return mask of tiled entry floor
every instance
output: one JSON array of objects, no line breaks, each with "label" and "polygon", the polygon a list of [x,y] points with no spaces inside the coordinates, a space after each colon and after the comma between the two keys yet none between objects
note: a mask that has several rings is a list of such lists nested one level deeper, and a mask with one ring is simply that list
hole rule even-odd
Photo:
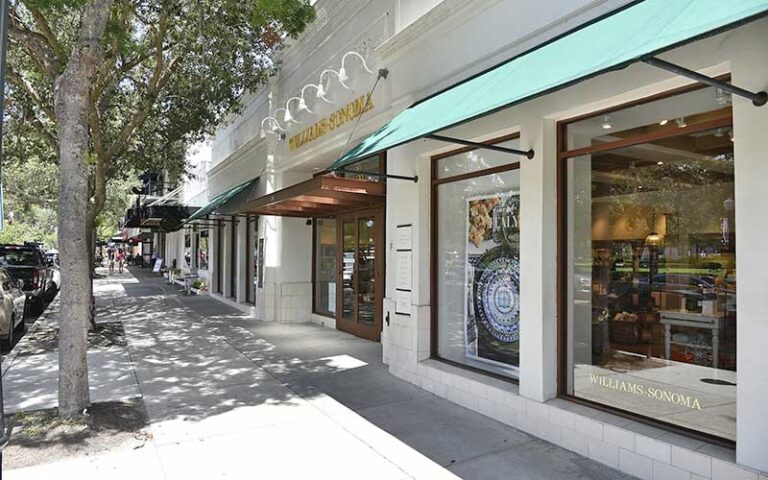
[{"label": "tiled entry floor", "polygon": [[[331,397],[369,421],[463,478],[472,479],[543,479],[625,479],[634,478],[442,399],[389,374],[386,366],[381,363],[381,345],[312,324],[286,325],[259,321],[233,316],[230,325],[236,325],[253,334],[259,340],[256,345],[244,336],[230,337],[229,343],[243,352],[268,372],[299,394],[313,395],[319,392]],[[202,299],[193,299],[201,304],[195,310],[203,314],[209,308]],[[221,315],[222,305],[210,305],[211,309]],[[338,452],[342,459],[345,452]]]}]

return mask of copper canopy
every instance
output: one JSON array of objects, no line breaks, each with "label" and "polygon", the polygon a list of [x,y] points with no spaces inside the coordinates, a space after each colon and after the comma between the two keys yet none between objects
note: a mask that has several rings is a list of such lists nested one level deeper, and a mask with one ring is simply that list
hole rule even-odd
[{"label": "copper canopy", "polygon": [[299,217],[315,217],[330,216],[346,211],[378,205],[385,202],[386,192],[386,185],[382,182],[325,176],[318,176],[311,179],[246,202],[241,213],[264,215]]}]

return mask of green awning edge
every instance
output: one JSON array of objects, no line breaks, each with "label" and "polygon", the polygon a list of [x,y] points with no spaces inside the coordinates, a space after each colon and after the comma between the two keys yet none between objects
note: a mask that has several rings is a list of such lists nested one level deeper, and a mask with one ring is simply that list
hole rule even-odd
[{"label": "green awning edge", "polygon": [[257,177],[248,181],[238,185],[223,193],[217,196],[207,204],[196,211],[186,220],[186,223],[199,219],[211,213],[213,213],[220,207],[240,193],[258,181],[259,177]]},{"label": "green awning edge", "polygon": [[740,26],[763,16],[768,12],[768,0],[644,0],[619,9],[523,53],[497,66],[414,104],[339,158],[327,170],[344,167],[389,149],[555,91],[607,72],[620,69],[640,60],[678,47],[690,42]]}]

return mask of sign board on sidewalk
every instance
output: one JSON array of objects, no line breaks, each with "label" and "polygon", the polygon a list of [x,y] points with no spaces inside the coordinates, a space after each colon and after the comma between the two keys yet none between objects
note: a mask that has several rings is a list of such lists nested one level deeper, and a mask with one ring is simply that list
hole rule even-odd
[{"label": "sign board on sidewalk", "polygon": [[155,273],[159,273],[161,269],[163,263],[163,259],[161,258],[157,258],[155,261],[153,268],[153,272]]}]

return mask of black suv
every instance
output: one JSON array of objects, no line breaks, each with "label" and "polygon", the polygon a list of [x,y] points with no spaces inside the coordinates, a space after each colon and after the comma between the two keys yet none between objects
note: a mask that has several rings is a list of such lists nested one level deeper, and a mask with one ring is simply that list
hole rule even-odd
[{"label": "black suv", "polygon": [[30,308],[33,313],[40,313],[43,309],[45,300],[52,287],[53,272],[44,254],[38,245],[31,243],[22,245],[6,244],[0,245],[0,265],[12,273],[15,278],[23,281],[23,290],[27,295]]}]

